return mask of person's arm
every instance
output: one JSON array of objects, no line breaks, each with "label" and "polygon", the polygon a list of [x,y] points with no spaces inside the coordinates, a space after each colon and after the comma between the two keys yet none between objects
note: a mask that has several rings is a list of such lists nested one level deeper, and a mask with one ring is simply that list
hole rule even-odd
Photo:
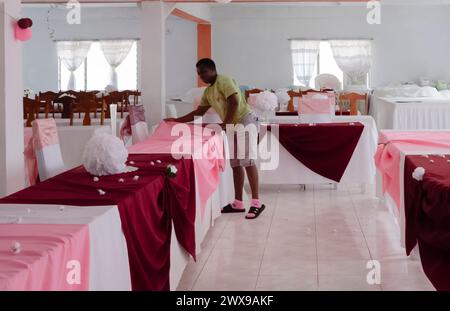
[{"label": "person's arm", "polygon": [[183,123],[191,122],[194,121],[196,115],[197,116],[202,116],[208,111],[210,107],[208,106],[200,106],[195,110],[186,115],[179,118],[171,119],[166,119],[166,121],[173,121]]},{"label": "person's arm", "polygon": [[222,127],[223,128],[225,128],[227,124],[229,124],[233,123],[233,120],[237,111],[239,104],[237,93],[234,93],[227,98],[227,103],[228,107],[227,114],[223,122]]}]

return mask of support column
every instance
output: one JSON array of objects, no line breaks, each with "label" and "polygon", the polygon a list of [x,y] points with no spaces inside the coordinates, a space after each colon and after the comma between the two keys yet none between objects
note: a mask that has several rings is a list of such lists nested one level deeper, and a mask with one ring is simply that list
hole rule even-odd
[{"label": "support column", "polygon": [[[199,60],[203,58],[210,58],[212,57],[211,46],[211,24],[207,23],[199,23],[197,26],[197,52],[198,60]],[[198,79],[198,85],[199,87],[206,86],[206,85],[199,77]]]},{"label": "support column", "polygon": [[152,125],[156,124],[166,115],[165,110],[166,102],[165,69],[165,20],[166,16],[165,5],[162,1],[145,1],[141,3],[142,17],[141,50],[142,48],[141,59],[141,79],[142,101],[145,109],[147,124]]},{"label": "support column", "polygon": [[16,18],[20,17],[20,11],[21,7],[20,0],[0,0],[0,196],[7,195],[24,188],[24,156],[23,158],[24,144],[23,109],[22,62],[22,43],[15,40],[13,26]]}]

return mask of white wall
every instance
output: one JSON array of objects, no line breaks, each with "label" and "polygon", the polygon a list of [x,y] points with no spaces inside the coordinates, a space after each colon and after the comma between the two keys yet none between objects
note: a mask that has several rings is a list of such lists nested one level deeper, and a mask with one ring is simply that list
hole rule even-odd
[{"label": "white wall", "polygon": [[450,81],[450,35],[450,6],[416,6],[412,5],[396,6],[382,6],[382,25],[369,25],[366,21],[367,8],[360,6],[266,6],[244,5],[225,5],[212,7],[213,31],[213,55],[221,72],[232,75],[241,84],[270,88],[286,87],[292,84],[292,67],[288,39],[293,38],[325,39],[342,38],[374,38],[374,54],[372,74],[372,86],[381,86],[391,83],[414,80],[422,76],[427,76],[433,79],[445,79]]},{"label": "white wall", "polygon": [[196,86],[197,82],[197,77],[195,65],[197,58],[197,27],[196,23],[178,18],[174,17],[169,17],[166,22],[166,81],[166,93],[168,98],[184,95],[190,89]]},{"label": "white wall", "polygon": [[[139,7],[103,7],[99,8],[87,7],[82,8],[81,15],[82,19],[80,25],[69,25],[65,19],[67,12],[64,8],[52,9],[50,16],[50,28],[55,30],[55,40],[88,39],[124,39],[129,38],[136,39],[141,37],[141,12]],[[48,8],[29,7],[22,9],[22,14],[33,19],[34,23],[33,30],[33,39],[24,44],[23,62],[24,88],[30,88],[36,91],[43,90],[58,90],[58,64],[55,43],[50,39],[47,22]],[[168,32],[166,36],[167,82],[167,96],[174,96],[183,94],[189,89],[195,86],[196,82],[195,71],[196,49],[196,28],[195,23],[169,16],[166,22]],[[140,57],[140,49],[137,56]]]}]

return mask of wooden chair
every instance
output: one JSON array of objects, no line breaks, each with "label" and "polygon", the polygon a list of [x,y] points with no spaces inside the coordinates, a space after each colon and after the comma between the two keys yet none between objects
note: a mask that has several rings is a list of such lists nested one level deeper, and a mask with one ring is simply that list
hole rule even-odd
[{"label": "wooden chair", "polygon": [[32,127],[32,122],[39,117],[40,104],[37,99],[33,99],[26,97],[23,98],[24,117],[27,121],[26,122],[26,127]]},{"label": "wooden chair", "polygon": [[107,95],[103,96],[103,100],[106,106],[106,117],[109,118],[110,116],[110,105],[112,104],[116,104],[117,106],[117,111],[121,113],[121,118],[123,118],[124,112],[129,110],[128,109],[128,100],[125,99],[128,95],[127,91],[122,92],[114,91],[116,92],[112,92]]},{"label": "wooden chair", "polygon": [[254,89],[246,90],[245,93],[245,97],[247,101],[248,99],[249,98],[251,94],[258,94],[263,92],[263,90],[256,88]]},{"label": "wooden chair", "polygon": [[45,118],[48,118],[48,113],[52,113],[53,118],[55,118],[55,112],[59,112],[60,113],[62,112],[62,108],[58,105],[58,107],[55,107],[55,101],[59,96],[61,94],[50,91],[46,92],[39,92],[38,98],[41,105],[44,109],[45,114]]},{"label": "wooden chair", "polygon": [[79,95],[77,102],[74,108],[72,109],[70,119],[70,125],[73,126],[73,121],[74,113],[76,112],[80,113],[84,113],[83,126],[91,126],[91,119],[90,114],[94,112],[94,119],[98,111],[100,108],[100,124],[104,126],[105,110],[105,102],[102,100],[100,104],[93,93],[84,93]]},{"label": "wooden chair", "polygon": [[344,111],[343,107],[344,102],[349,103],[350,107],[350,115],[358,115],[358,102],[363,101],[364,103],[364,110],[365,110],[363,114],[368,114],[368,95],[366,94],[350,93],[342,93],[339,98],[339,106],[341,113]]},{"label": "wooden chair", "polygon": [[288,108],[287,108],[289,112],[295,112],[294,100],[297,96],[300,100],[302,98],[303,94],[303,92],[298,92],[291,90],[287,92],[290,97],[290,99],[288,103]]}]

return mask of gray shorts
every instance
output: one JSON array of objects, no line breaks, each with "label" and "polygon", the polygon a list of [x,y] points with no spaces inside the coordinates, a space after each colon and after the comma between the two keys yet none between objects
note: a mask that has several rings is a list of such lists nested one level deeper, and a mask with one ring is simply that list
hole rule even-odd
[{"label": "gray shorts", "polygon": [[258,118],[254,112],[250,112],[242,118],[240,122],[237,125],[235,133],[233,134],[234,138],[233,144],[230,144],[230,153],[232,156],[230,160],[230,164],[232,168],[239,167],[248,167],[256,165],[258,139],[259,125]]}]

